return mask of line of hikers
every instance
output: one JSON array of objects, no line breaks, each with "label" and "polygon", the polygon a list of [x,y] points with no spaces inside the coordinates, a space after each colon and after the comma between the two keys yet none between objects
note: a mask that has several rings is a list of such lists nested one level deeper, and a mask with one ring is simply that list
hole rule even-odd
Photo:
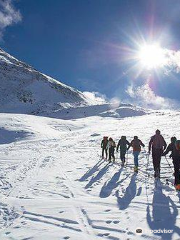
[{"label": "line of hikers", "polygon": [[[156,130],[155,135],[152,136],[149,142],[148,150],[148,154],[152,153],[152,157],[154,169],[154,177],[156,178],[160,178],[160,168],[161,156],[165,156],[170,152],[171,152],[170,157],[172,158],[174,167],[174,172],[175,180],[174,184],[176,189],[180,191],[180,140],[177,140],[175,136],[171,138],[171,143],[167,146],[166,142],[161,134],[160,130]],[[134,171],[138,173],[138,157],[141,151],[141,147],[145,147],[145,146],[141,140],[136,136],[134,136],[134,138],[130,143],[126,138],[126,136],[122,136],[120,140],[118,141],[117,148],[114,141],[110,136],[109,140],[105,135],[101,143],[102,153],[102,157],[104,160],[104,152],[106,160],[109,154],[109,161],[115,161],[115,157],[114,153],[120,149],[120,157],[122,166],[124,166],[127,151],[132,147],[133,148],[134,162]]]}]

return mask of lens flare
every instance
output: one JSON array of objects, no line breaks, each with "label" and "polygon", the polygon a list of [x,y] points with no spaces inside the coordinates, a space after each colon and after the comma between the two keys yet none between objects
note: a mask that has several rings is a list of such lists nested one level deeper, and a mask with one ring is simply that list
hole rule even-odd
[{"label": "lens flare", "polygon": [[165,50],[158,45],[154,44],[152,45],[145,45],[141,47],[140,48],[138,52],[137,57],[139,61],[142,66],[148,69],[153,69],[162,67],[166,65],[166,61],[167,61],[165,53]]}]

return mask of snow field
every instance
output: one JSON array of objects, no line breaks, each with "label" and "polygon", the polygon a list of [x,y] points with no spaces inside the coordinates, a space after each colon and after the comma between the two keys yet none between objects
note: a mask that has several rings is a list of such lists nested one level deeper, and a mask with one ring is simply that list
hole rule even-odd
[{"label": "snow field", "polygon": [[[0,211],[0,224],[1,228],[0,239],[16,239],[20,240],[31,239],[59,239],[126,239],[180,239],[179,219],[180,195],[174,189],[171,182],[173,181],[172,173],[164,157],[162,160],[161,183],[155,185],[153,177],[153,169],[151,156],[148,163],[147,148],[148,141],[158,127],[168,143],[172,135],[180,136],[180,130],[178,126],[180,121],[178,112],[161,112],[163,113],[122,119],[95,117],[83,118],[71,120],[64,120],[17,114],[0,114],[0,149],[1,153],[0,166],[0,186],[1,190]],[[146,146],[141,152],[139,164],[140,171],[137,176],[133,172],[133,158],[131,149],[129,152],[126,167],[122,168],[120,164],[119,154],[115,154],[117,158],[115,164],[100,159],[101,152],[100,145],[101,140],[104,135],[111,136],[117,142],[121,135],[126,135],[129,141],[137,134]],[[160,229],[173,229],[172,233],[157,234],[150,231]],[[137,227],[143,230],[142,236],[136,233]],[[170,180],[169,186],[165,185],[167,176]],[[172,161],[168,159],[171,165]]]}]

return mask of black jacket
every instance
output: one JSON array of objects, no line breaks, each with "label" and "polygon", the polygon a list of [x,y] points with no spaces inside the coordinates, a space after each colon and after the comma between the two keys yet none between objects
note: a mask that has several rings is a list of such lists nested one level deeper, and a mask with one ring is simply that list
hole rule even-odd
[{"label": "black jacket", "polygon": [[130,143],[125,139],[120,139],[117,146],[117,152],[120,146],[120,150],[122,151],[126,151],[127,150],[127,146],[130,146]]},{"label": "black jacket", "polygon": [[167,153],[171,152],[171,155],[173,160],[179,158],[180,158],[180,154],[179,150],[176,149],[175,143],[170,143],[167,148],[165,152],[164,151],[163,155],[169,154]]}]

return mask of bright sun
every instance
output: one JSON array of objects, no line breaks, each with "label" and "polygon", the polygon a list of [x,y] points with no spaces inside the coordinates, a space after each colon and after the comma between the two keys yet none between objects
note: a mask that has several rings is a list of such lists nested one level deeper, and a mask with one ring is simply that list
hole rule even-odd
[{"label": "bright sun", "polygon": [[162,67],[165,65],[166,60],[165,53],[164,49],[159,46],[155,44],[153,45],[145,45],[141,47],[140,48],[138,52],[137,57],[139,61],[142,66],[148,69],[153,69],[157,68]]}]

